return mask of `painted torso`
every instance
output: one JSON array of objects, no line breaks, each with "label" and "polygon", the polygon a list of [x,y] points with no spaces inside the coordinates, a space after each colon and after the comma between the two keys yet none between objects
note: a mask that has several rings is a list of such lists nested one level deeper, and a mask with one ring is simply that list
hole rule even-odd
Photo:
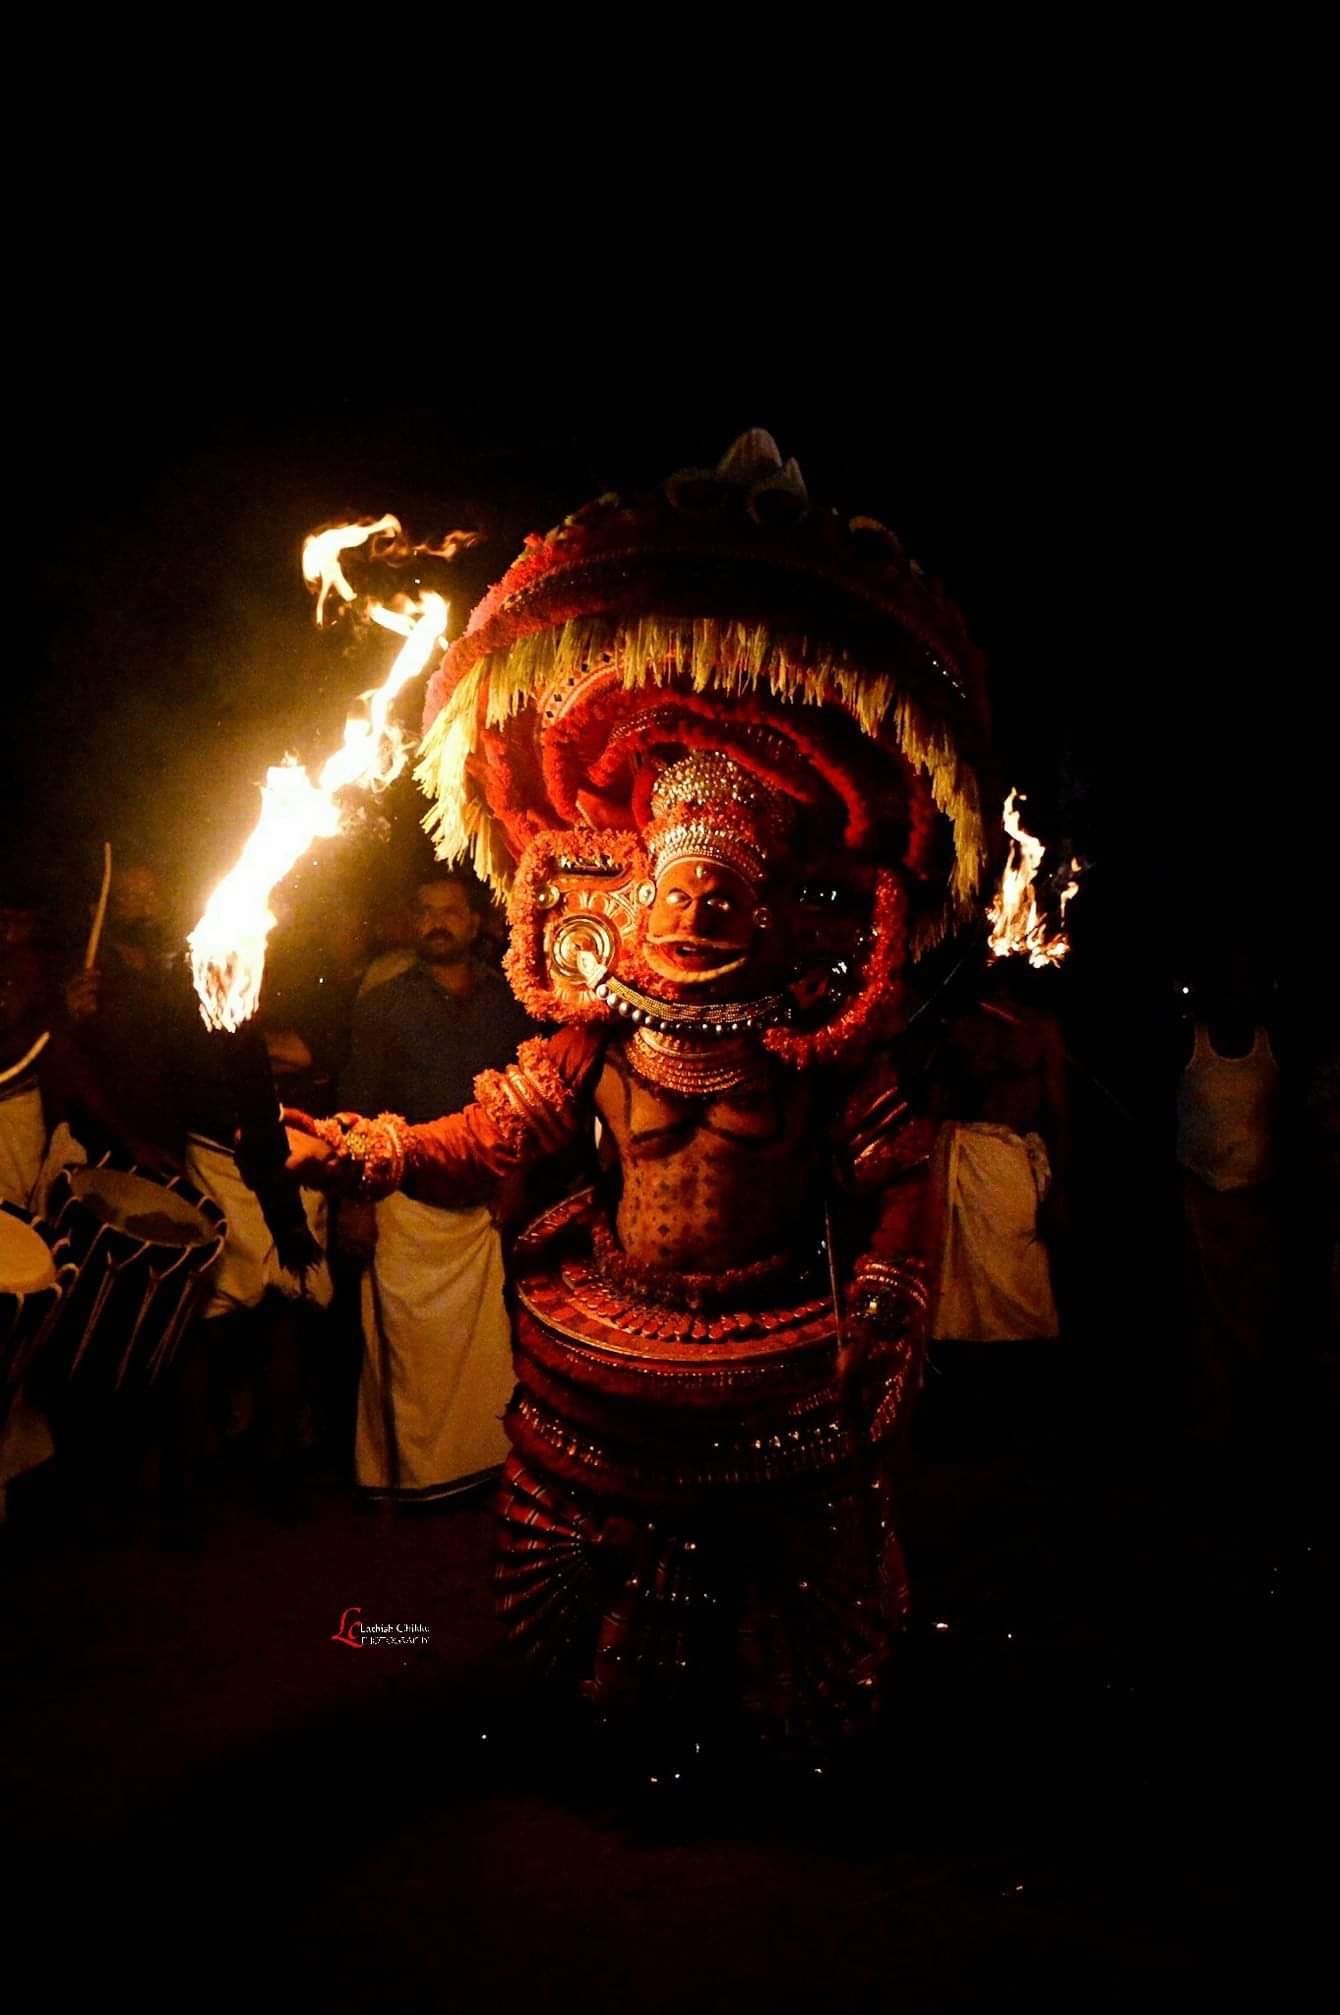
[{"label": "painted torso", "polygon": [[812,1091],[804,1078],[771,1064],[759,1049],[756,1069],[745,1082],[715,1094],[688,1097],[649,1082],[635,1070],[631,1038],[609,1048],[596,1087],[596,1108],[618,1155],[622,1184],[615,1229],[624,1252],[649,1265],[693,1272],[741,1267],[792,1248],[816,1229],[822,1158],[816,1136]]}]

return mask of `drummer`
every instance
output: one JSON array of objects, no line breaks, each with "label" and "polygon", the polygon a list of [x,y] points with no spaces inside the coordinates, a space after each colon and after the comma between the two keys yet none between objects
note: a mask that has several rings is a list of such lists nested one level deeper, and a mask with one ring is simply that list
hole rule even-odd
[{"label": "drummer", "polygon": [[[167,931],[167,909],[161,877],[150,863],[133,855],[118,859],[112,878],[106,920],[96,967],[72,973],[64,985],[64,999],[83,1073],[80,1082],[64,1086],[65,1120],[77,1144],[74,1157],[95,1159],[108,1148],[126,1149],[141,1167],[164,1169],[180,1168],[182,1144],[168,1089],[169,1018],[171,1013],[170,969],[178,956]],[[90,1104],[86,1080],[91,1076],[97,1093]]]},{"label": "drummer", "polygon": [[[316,1317],[328,1308],[334,1292],[326,1259],[326,1207],[302,1193],[310,1228],[323,1256],[301,1279],[282,1266],[258,1200],[240,1174],[232,1145],[237,1121],[233,1087],[223,1078],[217,1041],[205,1031],[184,967],[174,988],[169,1087],[189,1179],[222,1210],[228,1224],[228,1239],[198,1329],[182,1346],[177,1375],[181,1396],[168,1495],[186,1526],[194,1522],[195,1488],[207,1442],[211,1384],[223,1386],[230,1440],[254,1449],[261,1499],[281,1518],[298,1511],[307,1349]],[[277,1081],[296,1068],[319,1072],[321,1035],[294,1023],[293,1000],[268,987],[260,1012]],[[285,969],[282,955],[274,961],[277,972]]]},{"label": "drummer", "polygon": [[[183,1166],[169,1093],[167,1031],[171,951],[161,879],[150,865],[119,850],[96,965],[69,975],[49,1008],[50,1037],[38,1066],[45,1152],[28,1200],[40,1215],[61,1167],[96,1160],[109,1152],[130,1158],[143,1169],[168,1173]],[[65,1479],[76,1494],[120,1487],[143,1453],[143,1436],[152,1418],[97,1391],[67,1384],[51,1400],[51,1423]]]},{"label": "drummer", "polygon": [[[75,1101],[106,1125],[114,1119],[85,1058],[73,1040],[56,980],[56,963],[48,938],[48,914],[35,884],[21,871],[7,866],[0,873],[0,1199],[25,1211],[42,1212],[47,1175],[65,1159],[83,1159],[83,1150],[63,1129],[48,1158],[53,1123]],[[7,1409],[0,1405],[0,1520],[4,1518],[10,1482],[40,1468],[55,1452],[49,1422],[29,1393],[19,1390]],[[22,1246],[17,1219],[6,1219],[9,1253]]]}]

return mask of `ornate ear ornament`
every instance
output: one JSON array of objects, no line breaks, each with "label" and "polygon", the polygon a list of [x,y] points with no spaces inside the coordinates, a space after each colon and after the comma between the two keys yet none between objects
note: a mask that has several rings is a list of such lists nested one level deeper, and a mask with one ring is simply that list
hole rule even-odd
[{"label": "ornate ear ornament", "polygon": [[552,975],[563,984],[585,987],[592,992],[607,976],[614,962],[618,947],[618,936],[608,918],[594,911],[578,910],[563,916],[547,936],[547,960]]},{"label": "ornate ear ornament", "polygon": [[615,1010],[607,999],[597,996],[617,962],[621,967],[636,966],[636,944],[646,916],[644,889],[654,890],[648,858],[637,834],[629,831],[548,831],[538,834],[525,849],[508,906],[513,930],[505,970],[516,995],[537,1019],[570,1023],[611,1018]]}]

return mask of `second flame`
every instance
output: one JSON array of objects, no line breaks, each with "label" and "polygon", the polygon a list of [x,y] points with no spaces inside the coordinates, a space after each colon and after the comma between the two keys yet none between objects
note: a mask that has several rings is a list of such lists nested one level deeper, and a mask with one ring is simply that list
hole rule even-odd
[{"label": "second flame", "polygon": [[1037,879],[1045,853],[1044,844],[1022,826],[1017,807],[1026,800],[1013,788],[1004,805],[1003,824],[1011,844],[997,894],[986,915],[991,928],[987,945],[993,959],[1025,954],[1035,969],[1061,963],[1071,949],[1064,925],[1066,908],[1078,889],[1079,862],[1072,859],[1065,884],[1056,893],[1055,928],[1038,909]]}]

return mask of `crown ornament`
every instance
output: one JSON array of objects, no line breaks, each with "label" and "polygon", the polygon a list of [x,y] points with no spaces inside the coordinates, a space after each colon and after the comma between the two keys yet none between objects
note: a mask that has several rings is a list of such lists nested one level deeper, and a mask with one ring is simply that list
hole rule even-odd
[{"label": "crown ornament", "polygon": [[658,777],[651,796],[653,819],[644,836],[658,875],[683,859],[707,859],[728,867],[757,889],[767,880],[771,860],[784,841],[789,820],[783,801],[740,765],[716,751],[696,751],[670,764]]}]

